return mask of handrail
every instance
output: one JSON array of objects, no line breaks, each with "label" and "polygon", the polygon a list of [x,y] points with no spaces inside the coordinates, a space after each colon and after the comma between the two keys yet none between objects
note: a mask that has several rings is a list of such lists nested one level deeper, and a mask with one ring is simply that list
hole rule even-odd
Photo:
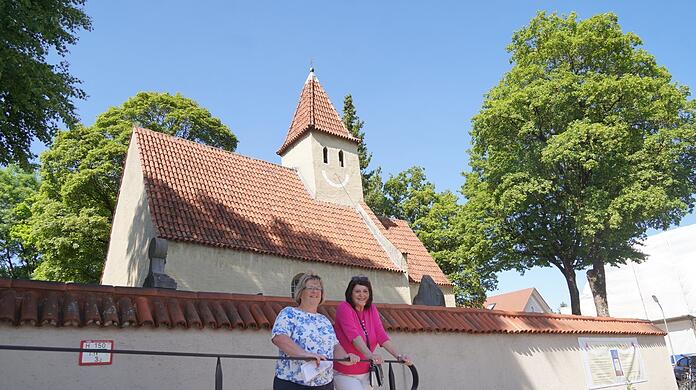
[{"label": "handrail", "polygon": [[[86,348],[56,347],[11,345],[0,345],[0,350],[31,351],[56,352],[106,353],[136,355],[165,356],[194,357],[201,358],[217,358],[216,371],[216,377],[215,390],[222,390],[222,370],[220,360],[221,358],[242,359],[276,360],[298,360],[311,361],[315,358],[285,357],[264,355],[232,354],[207,353],[168,351],[133,350],[127,349],[108,349]],[[394,390],[394,378],[391,363],[396,363],[403,364],[402,360],[384,360],[384,363],[389,363],[389,368],[390,390]],[[419,382],[419,377],[415,365],[409,365],[413,380],[411,390],[417,390]],[[338,359],[334,358],[325,360],[337,362],[349,361],[349,358]],[[360,362],[369,362],[372,360],[364,359]]]}]

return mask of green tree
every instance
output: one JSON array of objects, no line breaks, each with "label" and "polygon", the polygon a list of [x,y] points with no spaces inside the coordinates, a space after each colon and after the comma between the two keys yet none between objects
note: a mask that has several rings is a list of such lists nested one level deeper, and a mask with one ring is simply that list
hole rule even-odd
[{"label": "green tree", "polygon": [[40,174],[42,180],[39,192],[32,206],[31,233],[29,238],[42,254],[42,261],[35,273],[35,278],[65,281],[96,282],[100,277],[106,255],[112,219],[116,205],[116,199],[128,146],[134,124],[157,131],[232,151],[237,147],[237,139],[222,122],[192,100],[177,94],[143,92],[136,95],[119,107],[114,107],[99,116],[92,127],[78,126],[71,130],[59,132],[51,148],[42,153]]},{"label": "green tree", "polygon": [[435,186],[427,180],[425,171],[422,167],[414,166],[389,178],[384,184],[381,205],[384,215],[407,221],[433,258],[453,283],[455,287],[455,295],[458,303],[467,306],[481,306],[486,297],[486,291],[495,288],[495,273],[483,262],[476,258],[465,257],[466,253],[461,249],[464,244],[462,230],[467,226],[463,221],[462,206],[458,204],[458,196],[450,191],[437,192]]},{"label": "green tree", "polygon": [[371,161],[372,155],[368,150],[364,139],[365,135],[364,131],[362,129],[364,125],[364,121],[360,120],[358,116],[353,102],[352,95],[349,94],[344,97],[343,116],[342,120],[345,126],[352,135],[360,140],[358,147],[358,151],[361,173],[363,176],[363,187],[365,184],[365,180],[369,178],[370,173],[367,169]]},{"label": "green tree", "polygon": [[687,100],[689,89],[673,82],[667,69],[658,65],[654,57],[640,47],[642,42],[635,34],[622,32],[615,14],[601,14],[578,22],[575,14],[564,17],[539,13],[528,25],[515,33],[509,46],[512,68],[486,96],[481,111],[473,119],[470,163],[473,171],[467,174],[463,192],[468,200],[464,213],[470,225],[464,237],[472,257],[487,257],[495,267],[523,270],[536,266],[556,266],[566,278],[573,314],[580,314],[579,297],[574,270],[590,268],[587,273],[599,315],[608,315],[604,266],[642,259],[644,255],[636,248],[648,228],[664,229],[679,222],[684,215],[693,209],[696,186],[696,129],[693,125],[693,102]]},{"label": "green tree", "polygon": [[37,263],[39,256],[33,245],[24,243],[23,239],[26,232],[26,222],[30,216],[30,212],[27,202],[36,192],[39,186],[36,174],[25,172],[15,165],[11,165],[0,169],[0,276],[4,277],[29,279]]},{"label": "green tree", "polygon": [[385,198],[383,192],[383,183],[381,177],[381,170],[379,167],[373,170],[369,170],[368,168],[372,158],[372,154],[367,149],[365,141],[365,134],[362,129],[364,126],[364,121],[360,120],[357,114],[353,101],[352,95],[349,94],[344,97],[343,116],[343,122],[346,127],[353,136],[359,139],[358,148],[358,152],[362,182],[363,194],[365,202],[373,211],[379,215],[385,215]]},{"label": "green tree", "polygon": [[381,168],[377,167],[371,174],[363,188],[364,194],[364,201],[376,215],[385,216],[389,215],[389,204],[384,192],[384,185],[381,173]]},{"label": "green tree", "polygon": [[417,166],[413,166],[389,178],[384,184],[384,192],[386,199],[386,205],[387,211],[385,215],[408,221],[412,228],[416,231],[420,230],[418,222],[423,216],[427,215],[437,199],[437,193],[434,185],[427,180],[426,174],[424,168]]},{"label": "green tree", "polygon": [[55,133],[61,121],[69,125],[77,123],[73,99],[84,99],[85,93],[77,87],[79,81],[68,73],[68,63],[64,61],[55,64],[47,63],[47,56],[51,53],[63,58],[67,55],[69,46],[78,42],[77,32],[82,29],[91,30],[91,21],[83,10],[84,0],[0,1],[0,166],[15,162],[26,168],[32,156],[30,146],[34,137],[47,144]]}]

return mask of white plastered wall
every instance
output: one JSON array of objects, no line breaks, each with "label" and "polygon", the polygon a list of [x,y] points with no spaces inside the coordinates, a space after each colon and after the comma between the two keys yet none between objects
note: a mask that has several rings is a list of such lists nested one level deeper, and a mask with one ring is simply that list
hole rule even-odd
[{"label": "white plastered wall", "polygon": [[525,307],[523,311],[526,312],[549,313],[553,310],[548,306],[541,296],[535,290],[531,296]]},{"label": "white plastered wall", "polygon": [[[297,170],[306,187],[315,199],[344,205],[354,205],[363,200],[362,185],[356,143],[317,131],[310,131],[293,144],[281,158],[282,165]],[[327,147],[328,157],[328,163],[323,162],[323,147]],[[338,156],[339,151],[343,151],[344,167],[340,166]]]},{"label": "white plastered wall", "polygon": [[[678,320],[668,320],[667,323],[669,330],[669,336],[671,339],[674,350],[674,354],[692,354],[696,353],[696,332],[693,319],[682,319]],[[654,324],[664,331],[665,329],[663,322],[659,321],[655,321]],[[665,341],[669,342],[667,336],[665,336]]]},{"label": "white plastered wall", "polygon": [[149,209],[142,170],[139,160],[138,149],[134,134],[131,139],[127,155],[111,232],[108,253],[101,281],[102,284],[121,286],[142,286],[149,270],[148,244],[151,238],[156,237]]},{"label": "white plastered wall", "polygon": [[290,168],[295,169],[303,182],[311,197],[314,198],[316,193],[315,171],[312,156],[312,142],[310,133],[306,133],[289,149],[281,157],[281,165]]},{"label": "white plastered wall", "polygon": [[317,262],[303,261],[252,252],[210,247],[188,243],[170,242],[167,258],[166,273],[175,279],[179,290],[224,292],[251,294],[261,293],[268,296],[289,296],[292,279],[296,274],[312,270],[323,278],[327,300],[343,300],[345,289],[351,277],[357,275],[365,275],[369,277],[373,286],[376,302],[395,303],[411,303],[409,284],[405,273],[361,268]]},{"label": "white plastered wall", "polygon": [[[578,344],[578,335],[542,334],[538,335],[516,334],[411,333],[394,332],[389,335],[396,347],[413,358],[420,375],[420,390],[443,389],[508,389],[525,390],[548,389],[581,390],[587,389],[582,357]],[[162,357],[127,355],[114,355],[112,364],[101,366],[78,366],[78,353],[4,351],[0,352],[0,374],[3,389],[65,389],[76,388],[132,390],[151,389],[209,389],[214,387],[215,358]],[[270,331],[263,330],[115,328],[69,328],[13,326],[2,323],[0,327],[0,339],[14,345],[29,345],[78,348],[81,340],[113,340],[116,349],[127,349],[232,354],[277,355],[277,351],[270,341]],[[633,390],[677,390],[662,336],[638,336],[638,341],[648,381],[631,385]],[[274,361],[222,359],[224,389],[266,390],[271,388],[274,369]],[[400,366],[396,366],[397,389],[410,389],[410,373]],[[610,387],[606,389],[624,390],[626,385]]]}]

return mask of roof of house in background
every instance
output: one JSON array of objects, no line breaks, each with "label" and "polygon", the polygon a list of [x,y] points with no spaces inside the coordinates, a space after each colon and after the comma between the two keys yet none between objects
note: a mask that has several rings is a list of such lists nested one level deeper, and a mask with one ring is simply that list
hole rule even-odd
[{"label": "roof of house in background", "polygon": [[312,68],[304,85],[298,104],[285,140],[277,152],[280,156],[292,145],[304,135],[311,130],[315,130],[323,132],[358,143],[360,139],[354,138],[346,128],[323,88],[320,84]]},{"label": "roof of house in background", "polygon": [[[494,310],[513,311],[524,311],[524,310],[532,296],[536,294],[539,300],[541,300],[540,304],[544,305],[550,310],[549,306],[535,288],[528,288],[520,290],[487,297],[483,307]],[[489,308],[490,304],[495,306]]]},{"label": "roof of house in background", "polygon": [[[194,292],[161,289],[72,284],[21,280],[0,279],[0,322],[6,322],[16,326],[93,327],[109,327],[117,329],[136,327],[149,327],[164,330],[176,328],[188,329],[217,328],[236,329],[270,329],[281,308],[294,304],[290,298],[220,293]],[[664,335],[661,330],[649,322],[641,320],[590,317],[550,314],[494,311],[482,309],[450,308],[412,305],[378,304],[385,328],[389,331],[487,333],[542,333]],[[331,301],[319,307],[319,311],[334,322],[337,301]]]},{"label": "roof of house in background", "polygon": [[[295,170],[160,133],[138,128],[134,132],[134,140],[137,144],[153,223],[159,237],[176,241],[249,251],[297,259],[392,271],[402,271],[391,260],[355,208],[316,200],[312,198]],[[439,284],[451,284],[431,257],[415,245],[416,235],[403,221],[394,235],[386,228],[388,235],[396,236],[393,243],[400,251],[408,253],[407,261],[410,279],[418,283],[425,271]],[[374,221],[378,219],[364,203],[364,208]]]}]

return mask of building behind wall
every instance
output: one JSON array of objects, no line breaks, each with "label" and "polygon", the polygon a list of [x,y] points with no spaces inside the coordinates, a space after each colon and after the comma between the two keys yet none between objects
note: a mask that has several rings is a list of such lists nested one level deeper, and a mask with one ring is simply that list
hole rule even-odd
[{"label": "building behind wall", "polygon": [[102,283],[107,285],[166,287],[192,291],[212,291],[280,296],[290,295],[292,279],[309,268],[324,277],[328,299],[340,299],[351,276],[363,274],[370,277],[374,287],[376,302],[411,304],[424,275],[429,275],[444,293],[446,306],[454,306],[453,286],[405,221],[377,217],[364,202],[356,138],[349,133],[312,70],[306,80],[288,132],[278,151],[282,164],[278,165],[143,129],[135,129],[128,150]]},{"label": "building behind wall", "polygon": [[491,310],[518,311],[521,312],[552,313],[552,310],[538,291],[534,287],[490,296],[488,296],[484,304],[484,308]]},{"label": "building behind wall", "polygon": [[[609,311],[612,316],[647,319],[664,330],[663,312],[652,296],[656,297],[663,309],[675,354],[685,354],[696,353],[696,271],[696,224],[677,228],[648,237],[640,249],[648,258],[642,263],[630,263],[616,267],[606,267],[607,293]],[[581,295],[581,309],[583,314],[596,315],[590,287],[586,284]]]}]

